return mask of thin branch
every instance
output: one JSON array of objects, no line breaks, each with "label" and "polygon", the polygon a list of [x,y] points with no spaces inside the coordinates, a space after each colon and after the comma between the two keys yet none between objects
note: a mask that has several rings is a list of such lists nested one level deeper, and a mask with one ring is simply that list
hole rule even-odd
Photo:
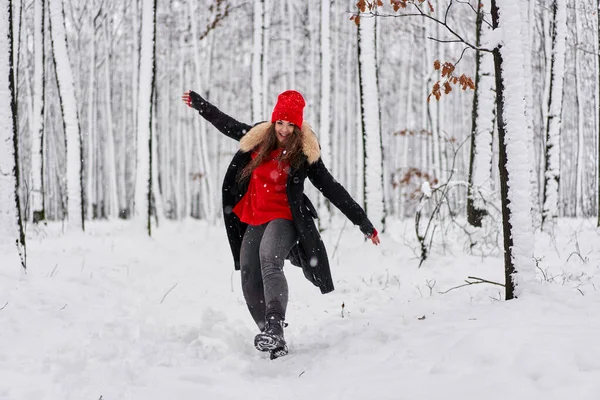
[{"label": "thin branch", "polygon": [[386,17],[390,18],[409,17],[414,17],[416,16],[426,18],[432,21],[445,27],[447,31],[457,38],[459,42],[461,42],[472,49],[491,53],[494,50],[475,46],[469,42],[451,28],[445,23],[425,13],[419,8],[415,5],[420,12],[418,13],[387,14],[382,14],[370,12],[364,13],[355,13],[355,15],[360,15],[361,18],[368,17]]},{"label": "thin branch", "polygon": [[456,289],[467,286],[478,284],[486,283],[500,286],[504,287],[505,285],[503,284],[491,281],[476,277],[469,276],[468,279],[471,279],[472,281],[465,280],[464,284],[453,287],[445,291],[441,292],[438,293],[443,294],[445,294],[455,289]]},{"label": "thin branch", "polygon": [[570,258],[574,255],[576,255],[580,258],[583,263],[586,263],[586,260],[582,257],[580,253],[576,251],[573,251],[568,257],[566,261],[569,262]]},{"label": "thin branch", "polygon": [[454,64],[455,65],[457,65],[462,59],[464,55],[464,54],[468,48],[469,47],[465,47],[461,53],[460,57],[459,58]]},{"label": "thin branch", "polygon": [[333,260],[337,251],[342,235],[346,227],[346,226],[348,219],[344,219],[344,223],[342,228],[339,234],[338,239],[334,248],[333,255],[332,253],[331,259]]},{"label": "thin branch", "polygon": [[[473,6],[470,2],[467,1],[455,0],[457,3],[467,5],[473,12],[477,14],[478,12]],[[488,21],[484,18],[483,17],[482,21],[487,24],[490,28],[493,28],[493,25]],[[489,14],[484,12],[485,11],[480,11],[485,15]]]},{"label": "thin branch", "polygon": [[179,284],[177,283],[176,283],[165,293],[160,302],[161,305],[165,299],[170,292]]},{"label": "thin branch", "polygon": [[468,276],[468,279],[473,279],[479,281],[483,283],[486,283],[495,285],[503,287],[505,287],[505,285],[497,282],[491,281],[476,277],[470,276]]},{"label": "thin branch", "polygon": [[446,25],[450,9],[453,3],[453,0],[450,0],[450,1],[446,10],[444,17],[444,25]]},{"label": "thin branch", "polygon": [[436,38],[430,36],[426,38],[428,39],[439,43],[462,43],[462,41],[457,39],[451,40],[453,39],[449,39],[445,40]]}]

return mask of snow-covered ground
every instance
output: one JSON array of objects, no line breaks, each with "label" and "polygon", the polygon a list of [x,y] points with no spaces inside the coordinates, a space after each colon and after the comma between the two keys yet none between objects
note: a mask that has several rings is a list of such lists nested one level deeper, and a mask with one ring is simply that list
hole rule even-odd
[{"label": "snow-covered ground", "polygon": [[483,283],[440,293],[461,284],[469,275],[500,282],[503,278],[502,258],[464,255],[462,239],[446,238],[451,244],[443,254],[439,248],[419,270],[412,223],[392,223],[379,248],[365,242],[357,228],[346,225],[336,220],[337,228],[324,235],[332,262],[336,291],[324,296],[303,277],[300,270],[286,263],[290,292],[287,335],[291,354],[273,362],[252,347],[256,330],[243,302],[238,272],[234,272],[223,226],[201,222],[163,223],[152,239],[144,235],[143,228],[122,221],[89,223],[87,233],[60,233],[60,225],[28,230],[29,268],[25,275],[15,262],[13,247],[0,248],[0,399],[23,400],[293,399],[591,399],[600,399],[600,264],[599,232],[592,221],[560,221],[555,236],[537,235],[535,252],[538,259],[538,283],[528,286],[521,298],[508,302],[500,301],[504,288]]}]

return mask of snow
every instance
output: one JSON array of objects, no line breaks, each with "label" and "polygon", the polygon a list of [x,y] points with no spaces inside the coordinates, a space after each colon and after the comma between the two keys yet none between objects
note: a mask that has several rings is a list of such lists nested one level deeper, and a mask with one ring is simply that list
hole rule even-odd
[{"label": "snow", "polygon": [[286,334],[291,354],[275,361],[254,349],[252,342],[256,329],[245,307],[239,283],[239,272],[234,272],[224,227],[191,220],[178,224],[162,221],[151,239],[142,233],[135,221],[89,222],[85,232],[61,232],[60,224],[28,230],[29,268],[26,275],[12,259],[13,245],[0,248],[0,398],[9,400],[84,399],[342,399],[561,399],[596,400],[600,393],[600,350],[598,309],[600,305],[598,231],[592,220],[558,220],[554,237],[540,233],[535,242],[535,255],[540,259],[537,283],[527,285],[528,294],[509,302],[499,301],[503,288],[483,283],[440,293],[463,283],[469,275],[500,282],[503,276],[502,256],[485,258],[464,255],[460,237],[449,237],[445,255],[439,245],[420,269],[413,252],[417,248],[411,220],[402,223],[390,220],[380,246],[372,246],[356,228],[345,227],[341,219],[333,219],[331,231],[323,238],[329,250],[336,291],[324,296],[303,277],[301,270],[286,263],[290,294]]},{"label": "snow", "polygon": [[432,195],[432,189],[428,181],[426,180],[422,183],[421,187],[421,191],[426,198],[430,198]]}]

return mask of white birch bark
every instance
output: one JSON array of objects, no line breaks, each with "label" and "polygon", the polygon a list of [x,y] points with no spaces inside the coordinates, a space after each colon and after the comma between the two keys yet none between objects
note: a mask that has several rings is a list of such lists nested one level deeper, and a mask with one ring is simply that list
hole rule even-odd
[{"label": "white birch bark", "polygon": [[112,80],[110,55],[111,53],[108,23],[109,19],[107,15],[103,23],[105,56],[104,69],[106,112],[105,142],[104,159],[105,193],[105,209],[108,217],[113,217],[118,215],[119,209],[117,176],[116,171],[115,143],[114,138],[114,129],[112,108],[113,100],[111,94]]},{"label": "white birch bark", "polygon": [[[185,149],[183,146],[185,133],[183,127],[183,115],[184,107],[178,107],[176,113],[177,117],[176,128],[176,133],[174,136],[174,144],[175,174],[174,178],[175,182],[176,216],[178,219],[187,218],[189,214],[185,207],[189,200],[189,196],[186,192],[188,174],[186,174],[187,158],[184,157]],[[178,67],[179,75],[179,88],[185,88],[185,76],[184,63],[180,62]],[[179,50],[184,48],[184,36],[181,34],[179,41]],[[183,50],[181,50],[181,54],[182,60],[184,54]]]},{"label": "white birch bark", "polygon": [[[473,132],[475,139],[472,179],[473,191],[475,193],[473,197],[473,205],[476,210],[485,210],[486,206],[485,199],[491,195],[492,187],[492,181],[491,177],[493,152],[492,151],[492,143],[494,124],[494,110],[495,104],[494,93],[495,87],[493,59],[492,55],[486,52],[481,52],[480,56],[479,75],[479,83],[476,89],[478,98],[476,123],[477,131]],[[481,23],[481,43],[486,43],[488,42],[491,31],[486,23]],[[483,2],[484,9],[489,9],[489,1]]]},{"label": "white birch bark", "polygon": [[[349,154],[352,154],[348,161],[348,165],[351,172],[355,174],[354,182],[356,182],[355,187],[357,201],[364,209],[366,206],[366,193],[365,160],[364,123],[362,117],[363,113],[362,108],[363,102],[361,97],[354,105],[355,113],[355,138],[354,138],[356,145],[349,148]],[[360,93],[361,89],[360,66],[360,57],[358,57],[358,67],[355,75],[356,93]],[[354,165],[354,168],[349,167]]]},{"label": "white birch bark", "polygon": [[19,72],[20,40],[21,21],[22,9],[22,0],[12,0],[12,18],[12,55],[13,73],[15,84],[15,91],[16,101],[20,100],[19,99],[19,78],[18,80]]},{"label": "white birch bark", "polygon": [[[577,46],[574,48],[575,58],[574,64],[575,66],[576,94],[577,117],[577,131],[576,154],[575,192],[575,217],[581,217],[583,213],[583,191],[584,159],[584,134],[585,126],[584,101],[583,96],[587,95],[584,91],[583,85],[582,60],[581,50]],[[578,10],[575,8],[575,38],[576,42],[580,40],[580,16]]]},{"label": "white birch bark", "polygon": [[[525,112],[527,133],[526,135],[530,143],[528,148],[533,149],[534,136],[533,135],[533,80],[531,43],[533,31],[533,26],[530,22],[533,18],[532,14],[533,10],[532,5],[533,1],[529,0],[522,0],[519,2],[521,17],[521,29],[522,47],[524,63],[524,91],[526,107]],[[538,178],[534,168],[533,157],[528,161],[530,164],[530,174],[531,190],[532,222],[539,227],[541,219],[540,200],[538,185]]]},{"label": "white birch bark", "polygon": [[10,0],[0,0],[0,245],[14,243],[20,236],[19,231],[17,199],[16,191],[18,191],[16,169],[15,118],[13,106],[14,98],[14,78],[11,58],[12,54],[11,47],[13,42],[9,26],[11,9]]},{"label": "white birch bark", "polygon": [[382,163],[382,144],[379,99],[376,68],[375,18],[362,18],[359,28],[359,59],[361,94],[361,110],[365,148],[365,196],[366,210],[374,224],[383,232],[385,219],[384,210],[383,176]]},{"label": "white birch bark", "polygon": [[330,133],[331,81],[331,57],[330,34],[330,0],[321,0],[321,91],[320,112],[319,135],[319,141],[321,148],[321,157],[325,164],[329,165],[332,161]]},{"label": "white birch bark", "polygon": [[289,88],[296,88],[296,77],[295,79],[296,71],[296,53],[295,30],[295,23],[294,0],[286,0],[287,12],[287,20],[289,24],[289,29],[287,29],[288,39],[288,52],[287,56],[289,57],[288,73],[290,78],[289,79]]},{"label": "white birch bark", "polygon": [[[321,46],[321,72],[321,93],[318,132],[321,149],[321,157],[325,165],[331,166],[332,162],[331,140],[330,129],[331,123],[330,119],[331,95],[331,57],[330,34],[330,0],[321,0],[321,34],[320,38]],[[331,215],[327,201],[319,195],[319,217],[320,227],[323,229],[329,228]]]},{"label": "white birch bark", "polygon": [[34,7],[34,21],[33,25],[34,37],[34,66],[33,109],[31,125],[32,144],[31,153],[30,192],[29,217],[29,221],[33,221],[33,211],[42,211],[44,210],[42,175],[43,171],[42,154],[42,145],[44,126],[44,113],[45,63],[44,28],[45,0],[35,0]]},{"label": "white birch bark", "polygon": [[269,93],[269,64],[270,42],[271,7],[271,0],[261,0],[263,3],[263,30],[262,40],[263,40],[261,61],[262,65],[261,70],[261,83],[262,103],[261,108],[263,112],[259,119],[252,122],[261,121],[266,119],[270,119],[270,115],[267,115],[268,106],[267,108]]},{"label": "white birch bark", "polygon": [[138,19],[140,15],[140,1],[144,0],[132,0],[133,6],[133,14],[132,18],[133,26],[133,48],[132,54],[133,62],[132,85],[132,91],[131,96],[133,113],[132,114],[132,130],[137,133],[137,123],[138,119],[137,116],[138,108],[139,90],[140,78],[139,74],[140,70],[140,54],[141,50],[140,37],[141,33],[140,28],[140,20]]},{"label": "white birch bark", "polygon": [[152,87],[154,71],[155,11],[155,0],[143,0],[142,7],[141,41],[138,108],[137,113],[137,153],[136,186],[134,198],[134,212],[137,219],[147,222],[150,236],[151,213],[149,200],[153,184],[150,180],[150,139],[152,122],[151,118],[152,98]]},{"label": "white birch bark", "polygon": [[[216,216],[216,207],[214,203],[215,196],[212,181],[212,170],[208,153],[207,126],[207,121],[202,117],[199,121],[199,130],[195,131],[198,137],[196,142],[198,153],[200,157],[200,165],[204,176],[201,179],[201,186],[203,190],[200,191],[201,201],[201,205],[205,215],[208,220],[213,220]],[[189,0],[189,9],[190,21],[193,39],[196,83],[199,91],[202,92],[204,79],[202,73],[205,63],[202,62],[201,50],[198,45],[198,29],[196,20],[194,7],[195,1]]]},{"label": "white birch bark", "polygon": [[506,167],[508,174],[508,197],[510,213],[509,221],[513,246],[511,250],[511,256],[515,272],[512,277],[515,287],[515,294],[517,298],[523,291],[524,286],[535,278],[535,267],[533,263],[533,240],[531,207],[530,159],[531,155],[530,146],[531,141],[527,136],[531,132],[527,127],[524,73],[524,62],[521,32],[522,24],[519,4],[511,0],[501,0],[497,2],[499,10],[499,28],[502,35],[503,43],[499,50],[502,56],[502,67],[501,79],[504,85],[503,114],[503,120],[505,129]]},{"label": "white birch bark", "polygon": [[262,108],[263,104],[264,93],[262,92],[263,84],[262,75],[263,77],[263,65],[262,58],[264,55],[263,47],[264,43],[263,39],[264,31],[264,0],[254,0],[253,33],[252,71],[251,83],[252,89],[252,104],[251,117],[253,122],[262,121],[265,117],[265,113]]},{"label": "white birch bark", "polygon": [[554,13],[554,27],[552,36],[553,40],[550,66],[552,79],[550,86],[550,94],[548,102],[548,108],[546,128],[546,161],[544,181],[544,200],[542,214],[543,228],[553,224],[558,216],[559,186],[560,170],[560,140],[562,116],[563,94],[563,88],[565,65],[567,26],[567,13],[566,0],[554,0],[552,6]]},{"label": "white birch bark", "polygon": [[476,143],[476,151],[473,169],[473,187],[482,195],[473,197],[475,208],[482,209],[486,209],[485,199],[486,195],[491,195],[492,187],[492,181],[491,177],[493,152],[492,151],[492,143],[494,124],[494,73],[493,60],[491,55],[487,53],[482,54],[480,69],[481,68],[479,91],[479,104],[477,114],[477,121],[478,131],[475,139]]},{"label": "white birch bark", "polygon": [[[307,36],[304,40],[308,42],[307,46],[308,54],[308,69],[310,80],[307,84],[307,97],[311,103],[318,104],[319,100],[318,97],[319,93],[318,78],[319,71],[316,64],[319,62],[318,50],[318,42],[319,38],[318,34],[319,26],[318,8],[311,5],[312,4],[307,4],[307,13],[308,19],[306,23]],[[317,113],[319,111],[318,107],[306,107],[304,111],[304,119],[316,124],[312,127],[315,128],[317,133],[320,132],[319,120]]]},{"label": "white birch bark", "polygon": [[67,145],[67,171],[66,175],[67,185],[67,210],[68,226],[84,229],[84,222],[82,202],[82,171],[81,140],[74,81],[68,51],[62,0],[48,0],[53,53],[64,127]]},{"label": "white birch bark", "polygon": [[89,70],[87,110],[87,130],[86,134],[87,140],[87,177],[85,181],[86,194],[85,199],[86,215],[90,221],[93,217],[93,204],[97,204],[98,195],[95,190],[95,182],[97,182],[96,167],[96,151],[97,147],[96,128],[96,66],[96,40],[95,17],[96,9],[95,0],[91,0],[90,6],[92,11],[89,14],[89,22],[92,29],[90,29],[89,60]]}]

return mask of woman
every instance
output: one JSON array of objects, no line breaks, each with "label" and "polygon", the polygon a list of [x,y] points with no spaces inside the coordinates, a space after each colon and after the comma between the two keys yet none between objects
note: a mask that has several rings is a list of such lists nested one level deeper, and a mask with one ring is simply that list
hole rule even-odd
[{"label": "woman", "polygon": [[314,207],[303,192],[306,177],[376,245],[380,243],[378,234],[363,210],[331,175],[321,160],[318,140],[308,124],[303,121],[304,99],[298,91],[288,90],[279,95],[270,120],[251,126],[240,122],[226,115],[193,91],[185,92],[181,99],[225,135],[240,142],[240,149],[233,158],[225,175],[222,191],[224,219],[236,269],[241,271],[242,289],[249,311],[261,332],[255,337],[254,344],[259,351],[271,351],[271,360],[288,353],[283,331],[288,297],[288,286],[283,270],[284,260],[289,259],[294,265],[301,266],[306,277],[325,294],[334,289],[326,251],[314,221],[317,215]]}]

